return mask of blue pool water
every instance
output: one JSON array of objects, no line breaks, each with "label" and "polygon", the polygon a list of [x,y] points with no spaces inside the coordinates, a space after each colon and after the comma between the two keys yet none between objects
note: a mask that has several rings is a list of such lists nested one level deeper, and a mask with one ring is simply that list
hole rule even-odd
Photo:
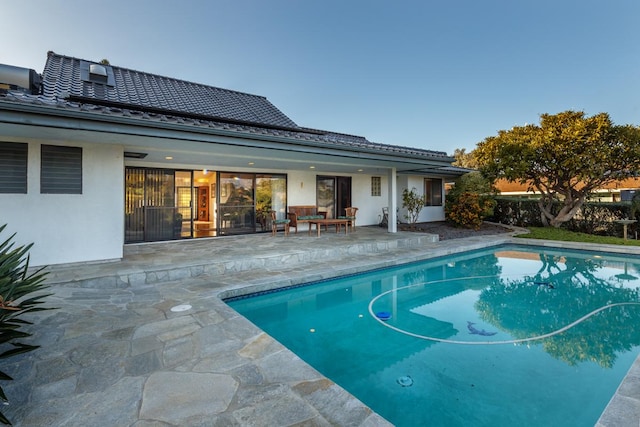
[{"label": "blue pool water", "polygon": [[502,247],[331,280],[262,295],[228,301],[228,304],[320,371],[397,426],[487,426],[594,425],[640,351],[639,309],[640,259],[592,253]]}]

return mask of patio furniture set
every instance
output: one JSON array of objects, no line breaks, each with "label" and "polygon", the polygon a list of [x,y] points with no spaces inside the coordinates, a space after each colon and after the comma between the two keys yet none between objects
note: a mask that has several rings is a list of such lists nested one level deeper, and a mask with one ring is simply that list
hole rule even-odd
[{"label": "patio furniture set", "polygon": [[308,224],[308,233],[310,236],[315,224],[316,236],[320,238],[321,228],[323,225],[326,232],[329,226],[335,226],[337,234],[344,228],[345,235],[349,232],[349,228],[355,232],[355,224],[357,207],[349,207],[345,209],[345,215],[334,218],[326,218],[327,212],[318,211],[317,206],[290,206],[286,219],[277,219],[276,211],[271,211],[272,227],[272,235],[276,235],[277,231],[281,228],[283,228],[285,236],[289,235],[290,229],[294,227],[297,234],[299,224]]}]

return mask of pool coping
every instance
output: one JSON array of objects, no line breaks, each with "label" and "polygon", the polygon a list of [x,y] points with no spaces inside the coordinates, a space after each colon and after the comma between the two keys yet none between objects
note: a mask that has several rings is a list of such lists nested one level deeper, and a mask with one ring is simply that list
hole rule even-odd
[{"label": "pool coping", "polygon": [[[603,252],[614,255],[625,255],[640,256],[640,247],[605,244],[599,244],[519,238],[510,235],[499,237],[495,239],[488,239],[484,242],[445,248],[439,251],[434,251],[425,256],[420,255],[410,259],[405,259],[401,262],[388,262],[377,265],[354,269],[350,267],[343,270],[336,270],[330,274],[325,274],[320,280],[328,280],[335,277],[362,273],[376,269],[382,269],[477,250],[506,245],[529,247],[533,246],[554,249],[566,249],[590,252]],[[632,365],[603,411],[595,426],[600,427],[637,427],[640,423],[640,354]],[[222,300],[250,294],[283,288],[282,284],[272,287],[264,284],[221,290],[216,296]],[[290,277],[291,284],[286,286],[294,286],[310,282],[307,274],[300,277]]]}]

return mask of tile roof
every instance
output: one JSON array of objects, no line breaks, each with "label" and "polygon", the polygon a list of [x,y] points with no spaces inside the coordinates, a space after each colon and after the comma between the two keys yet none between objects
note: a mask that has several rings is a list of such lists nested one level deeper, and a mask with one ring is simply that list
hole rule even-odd
[{"label": "tile roof", "polygon": [[298,127],[293,121],[279,110],[264,97],[190,82],[110,65],[115,80],[114,85],[110,85],[82,80],[82,63],[92,63],[80,59],[49,52],[43,74],[44,88],[44,95],[51,97],[59,97],[67,95],[141,107],[154,108],[212,117],[249,122],[258,124],[287,127]]},{"label": "tile roof", "polygon": [[453,160],[444,152],[372,142],[364,137],[298,126],[264,97],[170,78],[109,65],[114,79],[114,85],[84,81],[82,77],[82,66],[92,62],[49,52],[42,78],[43,84],[42,94],[37,96],[18,91],[0,94],[0,100],[52,107],[73,111],[79,111],[118,117],[132,118],[146,122],[173,123],[203,128],[293,139],[301,142],[320,143],[328,147],[355,151],[366,151],[389,155],[398,155],[446,162]]}]

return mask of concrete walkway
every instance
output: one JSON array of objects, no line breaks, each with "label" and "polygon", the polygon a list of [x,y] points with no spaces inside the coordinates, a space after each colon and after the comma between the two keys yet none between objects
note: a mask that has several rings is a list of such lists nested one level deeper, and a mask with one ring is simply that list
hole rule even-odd
[{"label": "concrete walkway", "polygon": [[[508,234],[435,242],[434,236],[415,233],[390,233],[375,227],[362,227],[352,234],[323,233],[320,238],[310,237],[304,232],[287,236],[258,235],[127,246],[124,260],[52,267],[48,277],[53,293],[47,304],[59,309],[33,314],[33,343],[43,348],[3,361],[1,369],[15,379],[2,384],[12,404],[2,410],[16,426],[329,426],[386,426],[390,424],[344,390],[324,377],[222,302],[221,298],[347,274],[504,243],[511,240]],[[637,381],[618,392],[626,403],[601,420],[600,426],[637,425],[639,411]],[[619,424],[627,414],[630,424]]]}]

